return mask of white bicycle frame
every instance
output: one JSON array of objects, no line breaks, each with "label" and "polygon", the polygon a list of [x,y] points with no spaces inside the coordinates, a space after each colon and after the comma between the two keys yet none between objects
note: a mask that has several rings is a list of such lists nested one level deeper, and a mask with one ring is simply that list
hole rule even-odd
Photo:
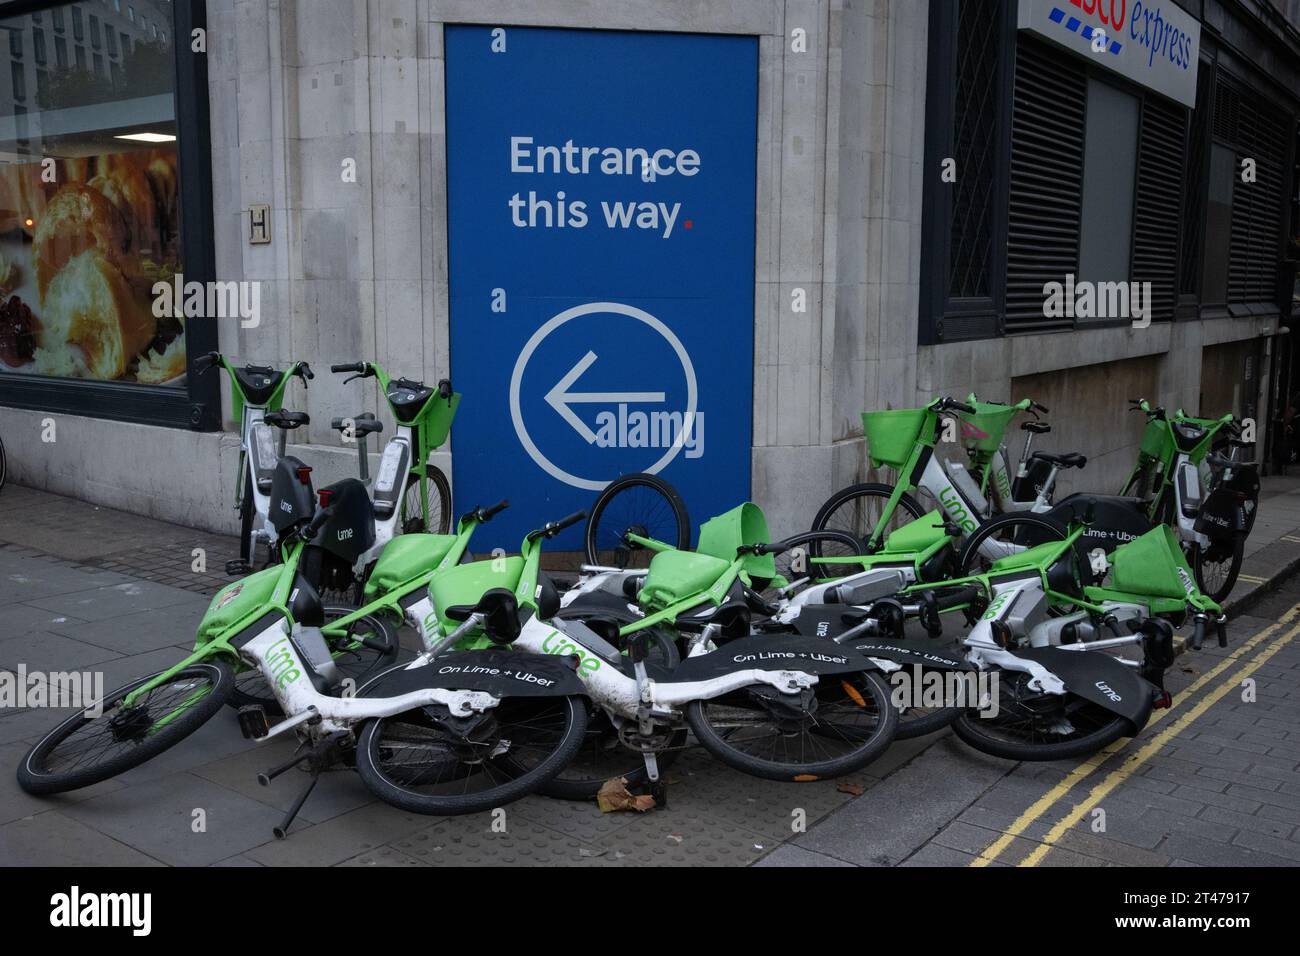
[{"label": "white bicycle frame", "polygon": [[[1030,687],[1043,693],[1064,694],[1066,689],[1060,678],[1038,662],[1021,657],[999,646],[994,637],[993,626],[996,621],[1006,624],[1013,633],[1026,634],[1029,647],[1053,646],[1068,651],[1093,651],[1140,645],[1143,639],[1141,633],[1090,640],[1089,635],[1098,633],[1087,610],[1057,617],[1046,615],[1047,599],[1040,577],[1036,576],[994,584],[988,608],[963,640],[969,662],[983,670],[996,668],[1027,673],[1031,676]],[[1149,611],[1142,604],[1103,601],[1104,617],[1114,617],[1117,623],[1146,620]],[[1072,643],[1061,644],[1061,631],[1072,625],[1081,637]],[[1139,668],[1140,662],[1118,656],[1118,661],[1127,666]]]},{"label": "white bicycle frame", "polygon": [[[392,716],[414,708],[438,704],[446,706],[453,716],[464,717],[496,707],[501,699],[485,692],[431,688],[385,698],[332,696],[316,690],[309,677],[311,666],[303,657],[314,658],[314,669],[328,680],[334,676],[333,662],[319,630],[295,625],[291,635],[289,623],[282,617],[248,641],[239,651],[246,661],[259,669],[287,717],[275,725],[259,741],[267,740],[289,730],[306,724],[308,734],[322,737],[334,732],[348,730],[357,723],[372,718]],[[408,667],[424,666],[429,661],[417,658]]]},{"label": "white bicycle frame", "polygon": [[393,507],[388,515],[382,517],[375,511],[375,543],[358,557],[353,567],[354,574],[360,579],[364,574],[365,568],[378,559],[381,552],[397,533],[397,524],[401,520],[402,502],[405,492],[405,478],[410,469],[414,452],[413,433],[410,427],[398,423],[395,435],[386,443],[373,481],[368,480],[368,463],[365,457],[364,435],[360,436],[359,461],[361,465],[361,476],[374,503],[382,495],[393,494]]},{"label": "white bicycle frame", "polygon": [[[795,694],[816,684],[818,676],[801,671],[746,668],[711,680],[692,682],[660,682],[650,679],[641,663],[635,665],[636,678],[627,676],[613,663],[589,646],[599,639],[580,623],[556,620],[542,622],[534,615],[524,622],[520,635],[511,644],[513,649],[541,655],[578,656],[577,674],[594,702],[610,713],[626,719],[644,719],[643,707],[647,708],[650,716],[676,720],[681,706],[696,700],[712,699],[755,684],[770,685],[782,693]],[[407,620],[420,634],[427,651],[415,660],[432,660],[443,646],[454,643],[469,627],[467,622],[445,637],[424,623],[436,621],[431,600],[427,595],[406,609]],[[711,652],[711,639],[718,628],[710,624],[694,642],[688,657]]]},{"label": "white bicycle frame", "polygon": [[264,542],[273,550],[278,542],[277,532],[269,519],[270,492],[260,487],[259,472],[270,472],[278,458],[284,455],[288,436],[282,429],[278,445],[271,432],[271,426],[265,423],[266,408],[245,403],[241,421],[240,444],[243,472],[250,480],[238,482],[236,509],[240,507],[245,488],[251,488],[253,515],[249,552],[250,560],[255,556],[257,542]]}]

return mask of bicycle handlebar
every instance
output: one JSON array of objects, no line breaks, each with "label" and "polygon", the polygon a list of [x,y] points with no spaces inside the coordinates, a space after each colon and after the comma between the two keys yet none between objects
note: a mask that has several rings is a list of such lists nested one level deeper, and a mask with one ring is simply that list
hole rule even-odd
[{"label": "bicycle handlebar", "polygon": [[947,594],[935,596],[933,605],[936,610],[943,611],[969,604],[983,596],[983,588],[973,585],[951,589]]},{"label": "bicycle handlebar", "polygon": [[355,363],[344,363],[331,365],[331,372],[336,374],[341,373],[352,372],[360,374],[364,376],[370,374],[369,364],[362,362]]},{"label": "bicycle handlebar", "polygon": [[541,528],[530,532],[527,536],[527,540],[532,541],[542,537],[553,538],[562,531],[586,518],[588,513],[584,510],[572,514],[555,522],[550,522]]},{"label": "bicycle handlebar", "polygon": [[204,374],[221,361],[221,354],[215,351],[212,351],[195,359],[192,364],[192,368],[196,374],[200,375]]},{"label": "bicycle handlebar", "polygon": [[825,530],[804,532],[776,542],[737,546],[737,558],[746,554],[762,555],[783,553],[802,544],[816,540],[834,540],[849,547],[855,555],[861,550],[862,544],[851,535],[841,532]]},{"label": "bicycle handlebar", "polygon": [[314,374],[310,366],[307,362],[299,362],[295,367],[292,374],[298,374],[304,381],[305,386],[306,381],[314,379]]}]

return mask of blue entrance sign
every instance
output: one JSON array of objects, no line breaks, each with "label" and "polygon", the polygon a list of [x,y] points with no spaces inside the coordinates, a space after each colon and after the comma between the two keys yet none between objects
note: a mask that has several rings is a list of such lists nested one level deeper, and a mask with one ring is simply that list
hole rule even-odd
[{"label": "blue entrance sign", "polygon": [[[697,521],[726,509],[749,496],[752,399],[757,40],[747,37],[449,26],[446,30],[448,206],[452,381],[464,396],[453,431],[454,490],[458,509],[508,496],[513,506],[481,531],[474,545],[516,548],[523,533],[542,522],[590,507],[600,489],[622,473],[657,472],[678,487]],[[580,548],[580,526],[555,543],[564,550]]]}]

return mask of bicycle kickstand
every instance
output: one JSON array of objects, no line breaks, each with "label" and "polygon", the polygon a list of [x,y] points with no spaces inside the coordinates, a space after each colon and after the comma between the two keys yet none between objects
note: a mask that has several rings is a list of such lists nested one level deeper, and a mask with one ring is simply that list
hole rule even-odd
[{"label": "bicycle kickstand", "polygon": [[301,747],[289,761],[269,771],[257,774],[258,784],[269,786],[271,780],[290,769],[306,761],[311,776],[305,786],[294,800],[280,824],[272,829],[276,839],[285,839],[294,820],[315,788],[320,776],[332,763],[346,734],[336,733],[314,745]]},{"label": "bicycle kickstand", "polygon": [[[641,732],[648,734],[652,729],[645,700],[645,690],[649,680],[645,662],[649,649],[649,639],[646,633],[642,632],[633,636],[628,643],[629,656],[633,664],[638,687],[638,696],[643,702],[640,709],[643,715],[639,720]],[[649,785],[650,794],[657,808],[665,808],[668,802],[666,783],[660,775],[656,754],[652,751],[647,750],[643,754]]]}]

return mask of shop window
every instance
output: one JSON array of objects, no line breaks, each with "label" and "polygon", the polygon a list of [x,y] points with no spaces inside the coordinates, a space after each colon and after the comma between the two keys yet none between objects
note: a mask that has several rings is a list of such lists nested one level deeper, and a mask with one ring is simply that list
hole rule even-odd
[{"label": "shop window", "polygon": [[1095,79],[1090,79],[1087,84],[1083,186],[1077,279],[1093,282],[1129,280],[1135,182],[1137,174],[1137,150],[1140,102],[1137,97]]},{"label": "shop window", "polygon": [[994,210],[993,180],[997,155],[998,69],[998,45],[999,23],[996,0],[969,0],[960,4],[956,48],[956,77],[954,107],[953,157],[959,174],[953,187],[949,292],[954,297],[990,297],[992,282]]},{"label": "shop window", "polygon": [[[183,317],[155,313],[152,287],[182,271],[175,82],[177,67],[170,53],[156,43],[140,42],[123,62],[116,80],[109,80],[101,54],[93,54],[93,70],[88,68],[86,47],[78,43],[70,66],[63,37],[55,37],[55,69],[41,71],[37,99],[20,115],[18,102],[0,100],[0,324],[0,390],[11,389],[18,380],[74,379],[170,387],[179,393],[175,407],[186,409],[186,337]],[[21,16],[0,20],[13,36],[30,28],[31,20]],[[14,100],[26,97],[22,64],[13,62]],[[74,37],[84,36],[81,9],[71,6]],[[56,176],[43,176],[43,160],[55,160]],[[66,8],[48,10],[57,30]],[[91,18],[91,43],[98,32]]]},{"label": "shop window", "polygon": [[[1213,133],[1216,141],[1232,150],[1232,166],[1227,301],[1230,311],[1246,314],[1276,310],[1278,265],[1280,257],[1285,199],[1284,177],[1290,128],[1288,119],[1259,96],[1245,94],[1222,72],[1217,84]],[[1244,174],[1248,168],[1253,175],[1253,182]]]}]

